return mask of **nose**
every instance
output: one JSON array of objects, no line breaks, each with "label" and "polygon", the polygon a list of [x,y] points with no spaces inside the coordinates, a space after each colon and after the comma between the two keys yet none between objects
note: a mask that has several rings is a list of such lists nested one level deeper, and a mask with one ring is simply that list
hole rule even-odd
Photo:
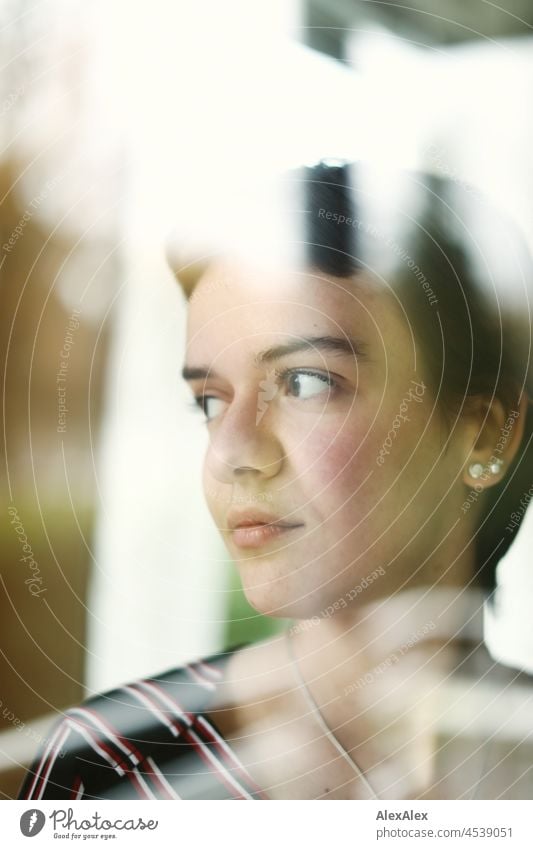
[{"label": "nose", "polygon": [[234,398],[218,423],[214,422],[210,432],[210,440],[205,462],[206,472],[222,483],[232,483],[247,476],[266,480],[276,476],[283,465],[284,453],[278,437],[273,428],[273,423],[267,409],[263,416],[258,416],[258,392],[248,392],[245,398]]}]

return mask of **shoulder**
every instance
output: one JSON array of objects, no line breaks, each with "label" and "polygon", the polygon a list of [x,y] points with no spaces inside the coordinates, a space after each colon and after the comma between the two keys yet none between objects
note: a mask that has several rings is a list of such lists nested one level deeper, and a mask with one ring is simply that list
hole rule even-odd
[{"label": "shoulder", "polygon": [[238,781],[232,773],[240,767],[223,737],[208,716],[209,707],[216,701],[229,661],[241,647],[237,646],[228,651],[213,654],[149,678],[135,680],[115,689],[94,696],[65,712],[53,728],[47,743],[39,753],[25,779],[19,799],[134,798],[250,798],[256,790],[243,775]]}]

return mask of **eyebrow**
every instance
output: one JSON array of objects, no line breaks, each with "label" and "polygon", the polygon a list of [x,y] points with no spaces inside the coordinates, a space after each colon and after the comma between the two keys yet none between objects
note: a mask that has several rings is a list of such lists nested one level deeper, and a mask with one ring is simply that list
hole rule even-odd
[{"label": "eyebrow", "polygon": [[[270,347],[258,353],[254,358],[253,363],[257,368],[299,351],[316,349],[343,356],[356,357],[363,360],[366,356],[364,344],[360,341],[349,337],[318,336],[314,337],[305,337],[286,344]],[[205,366],[193,367],[185,365],[182,371],[182,376],[185,381],[213,376],[217,377],[216,371]]]}]

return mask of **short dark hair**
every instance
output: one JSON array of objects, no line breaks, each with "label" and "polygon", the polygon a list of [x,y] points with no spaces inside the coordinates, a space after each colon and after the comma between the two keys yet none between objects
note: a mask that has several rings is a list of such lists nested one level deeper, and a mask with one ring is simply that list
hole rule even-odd
[{"label": "short dark hair", "polygon": [[[292,172],[289,179],[301,185],[300,232],[308,266],[344,279],[365,271],[377,273],[390,283],[410,318],[443,413],[455,416],[464,402],[475,396],[498,397],[509,412],[514,410],[524,390],[531,398],[530,333],[528,289],[533,277],[530,253],[516,227],[479,192],[465,183],[419,172],[403,172],[394,176],[402,186],[397,196],[382,186],[388,175],[376,175],[382,190],[375,191],[367,168],[358,163],[319,164]],[[501,484],[484,490],[482,520],[476,537],[477,579],[486,590],[494,589],[496,563],[506,552],[513,538],[505,529],[512,514],[523,515],[517,508],[532,483],[533,414],[529,404],[523,443]]]}]

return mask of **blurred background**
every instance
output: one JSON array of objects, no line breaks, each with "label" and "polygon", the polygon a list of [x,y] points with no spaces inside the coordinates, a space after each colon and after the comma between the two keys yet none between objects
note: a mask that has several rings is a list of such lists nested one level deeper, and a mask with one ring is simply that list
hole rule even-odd
[{"label": "blurred background", "polygon": [[203,501],[199,477],[206,437],[179,376],[184,354],[185,304],[164,255],[169,238],[205,227],[223,229],[226,200],[259,177],[322,158],[364,158],[389,166],[419,167],[481,187],[519,222],[533,248],[533,109],[533,8],[527,0],[507,0],[503,9],[483,0],[414,0],[409,4],[347,0],[271,0],[267,3],[157,0],[149,4],[110,0],[0,0],[2,74],[0,78],[0,355],[3,403],[0,634],[0,797],[16,795],[22,769],[45,736],[49,716],[91,693],[266,634],[283,625],[260,616],[247,604]]}]

